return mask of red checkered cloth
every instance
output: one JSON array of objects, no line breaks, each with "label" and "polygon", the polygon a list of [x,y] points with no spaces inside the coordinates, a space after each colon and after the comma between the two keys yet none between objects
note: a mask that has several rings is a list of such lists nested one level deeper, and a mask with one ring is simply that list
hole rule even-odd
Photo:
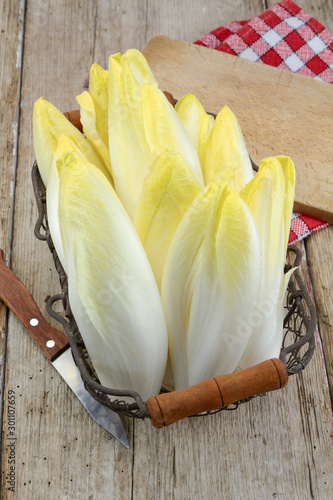
[{"label": "red checkered cloth", "polygon": [[[218,28],[205,35],[194,43],[242,57],[249,60],[267,64],[275,67],[311,77],[329,83],[333,83],[333,35],[317,21],[290,0],[282,0],[256,18],[249,20],[237,21]],[[329,225],[323,221],[302,215],[298,213],[294,213],[292,218],[289,244],[304,238],[313,232]]]}]

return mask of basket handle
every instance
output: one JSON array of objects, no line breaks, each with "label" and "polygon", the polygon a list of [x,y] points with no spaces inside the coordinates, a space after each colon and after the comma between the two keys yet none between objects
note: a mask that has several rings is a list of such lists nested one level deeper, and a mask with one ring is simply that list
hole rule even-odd
[{"label": "basket handle", "polygon": [[263,362],[249,368],[229,374],[214,377],[187,388],[159,395],[148,399],[147,404],[151,418],[151,422],[154,427],[161,428],[170,425],[179,420],[202,412],[220,409],[248,397],[282,388],[287,384],[288,378],[286,367],[283,362],[275,358]]}]

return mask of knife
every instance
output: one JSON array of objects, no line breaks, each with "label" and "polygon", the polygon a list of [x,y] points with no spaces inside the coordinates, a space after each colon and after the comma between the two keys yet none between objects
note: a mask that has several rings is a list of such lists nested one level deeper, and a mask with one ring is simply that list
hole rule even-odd
[{"label": "knife", "polygon": [[0,297],[22,324],[41,349],[47,358],[69,386],[95,421],[122,443],[125,447],[129,448],[129,443],[125,430],[118,414],[98,402],[87,392],[82,381],[79,371],[74,362],[68,340],[65,334],[49,325],[43,316],[28,290],[7,266],[4,260],[3,252],[0,248]]}]

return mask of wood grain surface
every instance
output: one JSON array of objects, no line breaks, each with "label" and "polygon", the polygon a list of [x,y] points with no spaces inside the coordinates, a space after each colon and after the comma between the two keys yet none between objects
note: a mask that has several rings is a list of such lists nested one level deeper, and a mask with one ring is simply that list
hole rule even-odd
[{"label": "wood grain surface", "polygon": [[[19,108],[19,94],[23,32],[23,13],[20,2],[2,1],[0,20],[0,62],[1,66],[0,77],[0,95],[1,99],[0,114],[0,158],[1,164],[0,199],[0,246],[4,251],[7,263],[11,263],[12,232],[13,226],[14,191],[17,162],[17,151]],[[4,365],[7,335],[7,326],[8,314],[0,300],[0,329],[1,333],[0,342],[0,384],[3,389],[4,375]],[[3,399],[1,397],[0,406],[1,416]]]},{"label": "wood grain surface", "polygon": [[307,257],[313,288],[315,304],[317,309],[319,328],[323,351],[325,365],[327,373],[331,395],[331,400],[333,400],[333,308],[333,260],[332,256],[333,242],[333,225],[320,232],[316,233],[306,240],[306,247]]},{"label": "wood grain surface", "polygon": [[[318,347],[310,364],[302,374],[290,378],[286,388],[242,406],[234,412],[224,412],[211,417],[187,419],[162,430],[152,428],[150,422],[123,420],[129,434],[130,450],[126,449],[93,421],[16,319],[10,313],[7,325],[2,307],[0,319],[7,350],[2,352],[2,367],[5,359],[5,379],[1,387],[4,405],[2,428],[2,499],[36,500],[173,499],[177,500],[294,498],[328,500],[332,499],[333,467],[331,403],[320,347],[322,338],[326,369],[332,361],[332,317],[333,275],[332,263],[333,231],[328,228],[306,239],[306,249],[319,318]],[[266,7],[262,0],[241,1],[191,0],[162,2],[158,1],[59,0],[11,1],[3,0],[0,16],[1,150],[1,245],[9,257],[12,251],[12,269],[29,289],[45,316],[45,299],[60,290],[47,245],[33,239],[33,228],[37,214],[30,179],[30,170],[34,159],[31,122],[33,102],[42,95],[64,111],[78,108],[74,97],[87,88],[89,67],[95,61],[106,67],[108,55],[132,47],[142,49],[152,35],[160,34],[189,41],[195,40],[210,30],[233,20],[254,17]],[[13,495],[7,488],[8,460],[8,391],[14,391],[16,398],[16,490]],[[333,31],[332,1],[303,1],[299,3]],[[11,187],[17,160],[17,173],[14,206]],[[309,278],[307,263],[303,259],[303,277]],[[18,155],[14,146],[19,133]],[[332,385],[332,371],[327,370]],[[21,59],[24,63],[20,80]],[[53,326],[58,326],[46,316]]]}]

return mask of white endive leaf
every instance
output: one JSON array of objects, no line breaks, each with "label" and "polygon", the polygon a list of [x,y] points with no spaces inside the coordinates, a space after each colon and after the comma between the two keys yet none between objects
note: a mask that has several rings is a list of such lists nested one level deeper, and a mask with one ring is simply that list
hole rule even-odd
[{"label": "white endive leaf", "polygon": [[217,116],[206,145],[203,173],[206,185],[217,178],[227,167],[232,167],[235,171],[235,180],[236,188],[239,192],[253,177],[253,172],[251,163],[240,127],[236,118],[228,106],[224,106]]},{"label": "white endive leaf", "polygon": [[206,113],[200,119],[199,135],[198,140],[198,154],[201,166],[203,167],[205,162],[205,158],[207,143],[209,137],[215,121],[213,116]]},{"label": "white endive leaf", "polygon": [[91,67],[90,71],[89,86],[89,93],[93,99],[96,116],[96,128],[99,136],[108,149],[108,85],[109,77],[108,72],[102,68],[95,62]]},{"label": "white endive leaf", "polygon": [[65,153],[62,158],[63,163],[60,173],[59,222],[68,268],[69,298],[71,308],[95,368],[102,384],[117,389],[131,389],[137,391],[145,399],[159,392],[166,364],[167,352],[167,335],[163,310],[157,286],[147,258],[133,225],[113,189],[98,169],[74,153]]},{"label": "white endive leaf", "polygon": [[60,231],[58,213],[59,191],[59,175],[62,165],[61,157],[67,152],[73,152],[84,158],[84,155],[77,145],[68,136],[60,136],[57,147],[53,155],[53,160],[50,169],[46,194],[47,213],[49,229],[50,231],[53,243],[60,261],[66,273],[67,273],[67,264],[65,258],[63,246]]},{"label": "white endive leaf", "polygon": [[124,89],[125,98],[129,108],[132,126],[143,151],[145,152],[149,168],[153,159],[147,143],[143,122],[142,109],[142,87],[146,82],[157,88],[157,84],[151,72],[147,62],[143,55],[137,50],[129,49],[121,58],[121,69],[122,81]]},{"label": "white endive leaf", "polygon": [[175,109],[192,143],[198,155],[201,166],[203,167],[206,145],[209,135],[214,124],[214,116],[208,115],[199,101],[193,94],[185,94],[176,104]]},{"label": "white endive leaf", "polygon": [[121,56],[121,60],[123,71],[127,74],[124,80],[124,84],[126,87],[125,79],[128,78],[133,81],[135,79],[141,85],[147,83],[152,85],[157,88],[158,84],[153,75],[150,69],[147,61],[141,52],[135,49],[129,49]]},{"label": "white endive leaf", "polygon": [[284,310],[283,303],[285,294],[291,274],[296,270],[293,268],[281,279],[279,289],[267,290],[266,294],[261,291],[259,297],[257,306],[251,314],[249,326],[251,329],[252,333],[248,330],[250,337],[238,366],[239,369],[244,369],[271,358],[279,358],[283,339],[283,330]]},{"label": "white endive leaf", "polygon": [[80,107],[80,118],[85,136],[90,142],[96,153],[104,164],[109,173],[109,174],[112,179],[112,170],[108,146],[103,141],[98,130],[98,120],[94,101],[90,93],[85,90],[83,93],[76,97],[78,103]]},{"label": "white endive leaf", "polygon": [[143,184],[142,190],[137,207],[134,223],[139,236],[146,251],[159,288],[161,285],[162,275],[165,259],[173,236],[181,219],[190,205],[202,190],[201,185],[187,163],[179,153],[166,151],[157,158]]},{"label": "white endive leaf", "polygon": [[295,194],[295,190],[296,174],[294,165],[290,157],[286,156],[277,156],[277,158],[280,163],[285,179],[285,192],[284,215],[284,254],[286,254],[288,244],[293,207]]},{"label": "white endive leaf", "polygon": [[59,138],[62,134],[70,137],[81,150],[91,163],[98,167],[107,177],[111,181],[110,175],[104,165],[87,140],[74,125],[72,125],[66,117],[53,105],[45,100],[41,97],[34,103],[33,118],[33,139],[36,158],[41,176],[45,187],[47,187],[49,172],[53,158],[53,154],[57,146]]},{"label": "white endive leaf", "polygon": [[263,254],[265,272],[262,276],[263,282],[268,288],[279,287],[280,282],[284,267],[285,257],[285,238],[284,223],[285,181],[282,169],[280,163],[277,158],[272,157],[261,161],[258,173],[255,176],[252,181],[247,184],[240,194],[249,207],[255,220],[260,240],[262,254]]},{"label": "white endive leaf", "polygon": [[203,186],[203,178],[200,163],[196,152],[175,110],[164,94],[160,90],[149,84],[145,84],[142,88],[142,114],[145,132],[148,144],[155,157],[160,155],[166,150],[174,151],[180,153],[185,160],[190,166],[199,181]]},{"label": "white endive leaf", "polygon": [[252,332],[239,365],[240,368],[245,368],[270,358],[279,356],[282,343],[283,329],[283,301],[286,289],[292,270],[284,276],[284,268],[286,256],[286,250],[290,227],[295,185],[295,178],[294,167],[290,159],[286,157],[273,157],[263,160],[260,164],[259,171],[251,182],[240,193],[252,212],[258,231],[263,259],[262,279],[259,300],[254,313],[254,318],[250,325]]},{"label": "white endive leaf", "polygon": [[[128,73],[133,66],[122,61],[120,53],[109,57],[109,149],[116,192],[121,200],[131,218],[134,219],[136,206],[140,195],[142,184],[149,171],[150,167],[154,160],[154,156],[151,152],[144,137],[141,110],[141,84],[136,76],[141,66],[138,61],[138,67],[132,79]],[[123,71],[125,65],[127,73],[124,86]]]},{"label": "white endive leaf", "polygon": [[252,216],[247,206],[230,184],[231,173],[229,168],[216,182],[212,182],[194,201],[185,214],[178,227],[169,249],[164,269],[162,284],[162,299],[166,315],[169,338],[169,351],[176,389],[188,386],[210,377],[231,372],[235,369],[246,344],[243,333],[243,326],[246,322],[258,296],[261,278],[261,258],[258,235]]}]

